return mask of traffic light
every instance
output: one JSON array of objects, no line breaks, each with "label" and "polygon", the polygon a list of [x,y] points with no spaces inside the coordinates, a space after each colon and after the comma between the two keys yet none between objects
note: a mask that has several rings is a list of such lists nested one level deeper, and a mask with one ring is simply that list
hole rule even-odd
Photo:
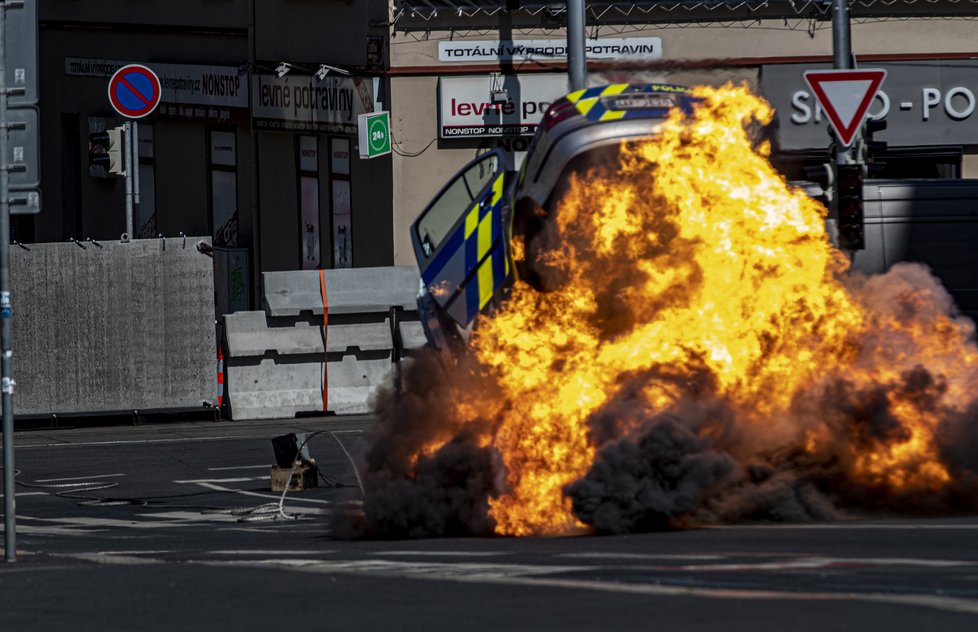
[{"label": "traffic light", "polygon": [[867,165],[867,173],[870,178],[881,174],[885,166],[880,160],[886,153],[888,146],[886,142],[874,140],[873,135],[886,129],[888,123],[884,120],[867,119],[863,125],[860,136],[858,159]]},{"label": "traffic light", "polygon": [[836,175],[836,165],[833,159],[825,163],[804,167],[804,171],[806,179],[819,185],[821,189],[821,194],[813,196],[828,208],[831,204],[833,198]]},{"label": "traffic light", "polygon": [[125,174],[123,158],[123,144],[124,140],[123,127],[119,126],[100,132],[89,133],[89,165],[94,166],[100,166],[110,173],[121,175]]},{"label": "traffic light", "polygon": [[844,250],[861,250],[865,248],[863,201],[864,167],[859,164],[841,164],[837,166],[838,180],[837,226],[838,230],[838,246]]}]

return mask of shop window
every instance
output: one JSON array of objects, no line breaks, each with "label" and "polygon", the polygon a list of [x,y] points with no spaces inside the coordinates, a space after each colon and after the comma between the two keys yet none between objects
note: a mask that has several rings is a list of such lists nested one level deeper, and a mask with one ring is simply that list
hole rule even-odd
[{"label": "shop window", "polygon": [[331,216],[333,251],[333,268],[348,268],[353,267],[352,214],[352,191],[350,175],[350,139],[334,136],[330,141],[331,158],[330,165]]},{"label": "shop window", "polygon": [[321,260],[320,233],[319,169],[318,162],[318,138],[314,136],[298,136],[298,143],[300,227],[300,238],[301,268],[306,270],[319,268]]},{"label": "shop window", "polygon": [[210,130],[211,223],[214,246],[236,246],[238,242],[238,228],[236,139],[234,131]]}]

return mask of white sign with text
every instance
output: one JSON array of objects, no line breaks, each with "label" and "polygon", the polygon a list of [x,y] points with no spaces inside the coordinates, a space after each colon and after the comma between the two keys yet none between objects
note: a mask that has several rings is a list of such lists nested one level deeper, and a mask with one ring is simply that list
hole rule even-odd
[{"label": "white sign with text", "polygon": [[[439,61],[453,63],[467,63],[505,61],[510,62],[563,60],[567,58],[567,39],[548,39],[542,40],[502,41],[486,40],[472,41],[460,40],[439,42]],[[593,60],[642,59],[660,59],[662,55],[661,37],[638,37],[636,38],[587,38],[585,42],[586,58]]]},{"label": "white sign with text", "polygon": [[441,138],[486,137],[516,135],[532,135],[551,102],[568,93],[567,74],[528,74],[524,75],[494,75],[455,77],[444,76],[439,79],[439,134]]}]

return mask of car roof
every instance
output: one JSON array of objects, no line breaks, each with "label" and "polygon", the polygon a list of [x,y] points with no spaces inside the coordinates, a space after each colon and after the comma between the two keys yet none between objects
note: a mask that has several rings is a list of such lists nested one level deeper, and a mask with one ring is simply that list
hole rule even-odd
[{"label": "car roof", "polygon": [[696,100],[685,86],[661,83],[616,83],[576,90],[551,103],[541,122],[522,165],[516,188],[516,199],[529,199],[539,206],[544,206],[565,167],[577,156],[599,147],[616,145],[623,141],[649,136],[655,133],[655,126],[665,118],[674,106],[690,113]]},{"label": "car roof", "polygon": [[[577,90],[563,97],[586,119],[595,122],[628,118],[652,117],[661,118],[670,107],[690,108],[693,100],[688,87],[673,84],[653,83],[616,83]],[[666,106],[649,103],[648,97],[667,95],[674,97],[671,104]],[[545,115],[544,121],[554,109],[555,102]],[[642,107],[644,100],[646,107]]]}]

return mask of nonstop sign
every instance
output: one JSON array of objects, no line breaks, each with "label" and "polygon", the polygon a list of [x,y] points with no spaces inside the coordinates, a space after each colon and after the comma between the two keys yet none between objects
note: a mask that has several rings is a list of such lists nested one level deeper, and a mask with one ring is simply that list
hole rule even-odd
[{"label": "nonstop sign", "polygon": [[[248,107],[247,76],[242,67],[172,64],[155,64],[151,66],[159,77],[161,97],[160,114],[175,117],[228,121],[235,117],[235,113],[246,113]],[[100,78],[109,78],[119,69],[130,64],[124,61],[80,58],[65,58],[65,74],[69,76]]]},{"label": "nonstop sign", "polygon": [[[439,41],[439,61],[462,63],[509,61],[513,62],[560,60],[567,59],[567,44],[566,39],[547,40],[499,41]],[[586,58],[593,60],[639,59],[660,59],[662,55],[661,37],[640,37],[638,38],[589,38],[585,40]]]},{"label": "nonstop sign", "polygon": [[[888,121],[887,129],[876,133],[874,138],[895,147],[948,145],[955,146],[978,144],[978,61],[924,61],[872,64],[887,72],[885,82],[870,105],[867,118]],[[798,65],[763,65],[760,84],[761,93],[776,110],[777,136],[781,150],[799,150],[825,148],[829,143],[827,116],[804,79],[804,72],[817,69],[832,69],[829,65]]]},{"label": "nonstop sign", "polygon": [[[551,102],[563,96],[568,92],[566,74],[552,75],[535,74],[531,75],[439,77],[439,136],[443,138],[492,137],[516,135],[532,135]],[[493,102],[491,97],[492,91],[505,90],[505,101]]]}]

